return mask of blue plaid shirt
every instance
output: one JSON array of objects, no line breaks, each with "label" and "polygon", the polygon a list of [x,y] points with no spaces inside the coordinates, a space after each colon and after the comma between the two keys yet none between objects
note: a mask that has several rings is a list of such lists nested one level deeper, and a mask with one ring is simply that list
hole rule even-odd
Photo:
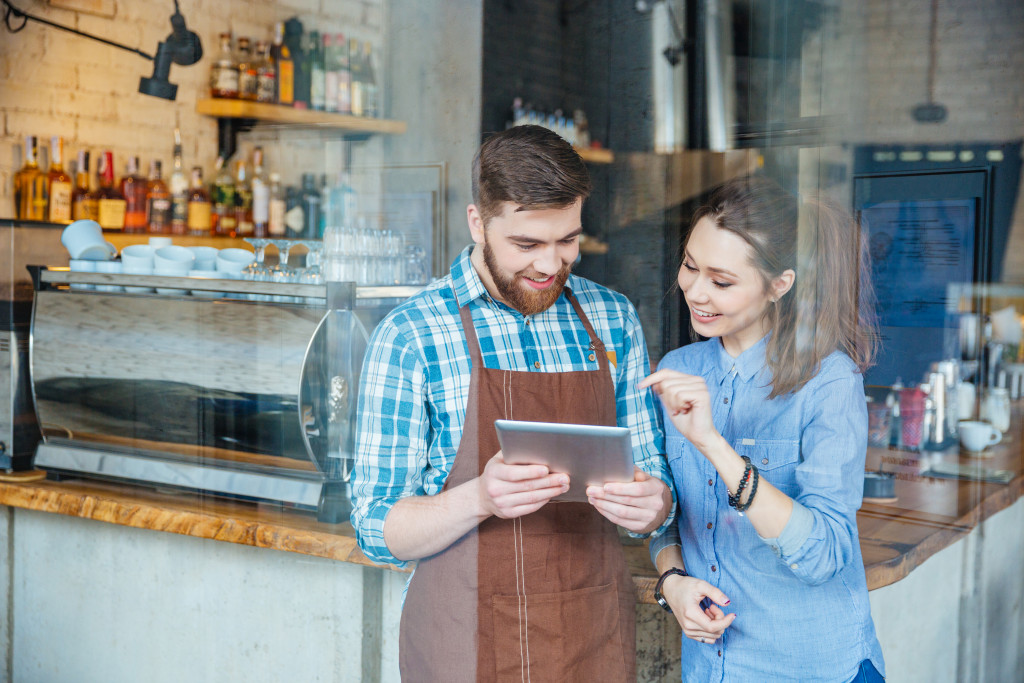
[{"label": "blue plaid shirt", "polygon": [[[374,330],[364,361],[359,391],[355,468],[352,483],[353,510],[351,517],[361,549],[373,561],[404,567],[410,563],[397,560],[385,544],[383,533],[385,518],[397,500],[411,495],[428,496],[440,493],[452,467],[461,438],[470,383],[471,361],[458,310],[468,303],[486,368],[535,372],[597,371],[599,362],[590,360],[590,338],[564,293],[549,309],[529,317],[491,298],[470,261],[471,247],[467,247],[453,263],[450,273],[393,310]],[[637,390],[637,383],[649,373],[649,362],[642,331],[635,309],[624,296],[572,274],[567,283],[615,362],[609,364],[615,389],[618,425],[631,429],[635,464],[643,470],[670,483],[663,452],[663,433],[655,400],[650,390]]]}]

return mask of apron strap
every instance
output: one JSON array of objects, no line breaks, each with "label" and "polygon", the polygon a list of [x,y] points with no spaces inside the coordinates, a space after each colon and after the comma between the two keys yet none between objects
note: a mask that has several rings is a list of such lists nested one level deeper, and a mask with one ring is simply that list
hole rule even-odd
[{"label": "apron strap", "polygon": [[[576,314],[583,325],[590,339],[590,348],[594,351],[601,371],[608,372],[608,366],[609,362],[604,344],[597,334],[574,294],[567,285],[564,291]],[[483,368],[482,356],[478,339],[467,302],[467,304],[459,308],[460,317],[469,350],[473,368]]]}]

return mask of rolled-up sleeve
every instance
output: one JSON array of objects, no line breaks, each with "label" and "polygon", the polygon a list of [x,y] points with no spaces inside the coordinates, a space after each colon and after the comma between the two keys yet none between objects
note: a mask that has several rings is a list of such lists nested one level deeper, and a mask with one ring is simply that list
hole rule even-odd
[{"label": "rolled-up sleeve", "polygon": [[[675,521],[676,497],[665,457],[664,432],[661,421],[661,415],[652,390],[637,388],[640,381],[650,374],[650,365],[642,329],[635,309],[628,304],[624,326],[623,358],[620,363],[616,385],[616,399],[617,421],[619,425],[630,429],[632,435],[634,464],[650,476],[659,478],[667,485],[672,493],[672,507],[664,523],[653,533],[661,534]],[[640,538],[648,535],[629,532],[630,536]]]},{"label": "rolled-up sleeve", "polygon": [[857,543],[856,514],[861,502],[863,479],[867,439],[867,421],[862,376],[833,363],[825,380],[813,388],[813,399],[809,404],[811,412],[800,437],[801,461],[796,470],[798,493],[795,498],[792,515],[778,538],[762,538],[798,578],[811,585],[818,585],[834,577],[854,558]]},{"label": "rolled-up sleeve", "polygon": [[353,509],[350,517],[361,549],[371,561],[405,567],[412,563],[399,560],[392,555],[384,539],[384,525],[387,515],[398,500],[407,496],[423,494],[423,473],[427,466],[428,430],[429,420],[424,400],[425,375],[421,361],[395,324],[379,324],[371,339],[364,361],[359,388],[352,493]]}]

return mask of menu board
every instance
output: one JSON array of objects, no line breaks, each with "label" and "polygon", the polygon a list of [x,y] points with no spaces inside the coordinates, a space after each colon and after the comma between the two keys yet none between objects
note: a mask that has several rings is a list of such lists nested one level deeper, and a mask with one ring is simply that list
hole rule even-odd
[{"label": "menu board", "polygon": [[891,201],[865,206],[861,211],[861,223],[868,237],[874,285],[878,302],[879,324],[883,327],[943,327],[946,321],[946,287],[949,282],[969,282],[973,280],[976,215],[976,201],[972,199]]}]

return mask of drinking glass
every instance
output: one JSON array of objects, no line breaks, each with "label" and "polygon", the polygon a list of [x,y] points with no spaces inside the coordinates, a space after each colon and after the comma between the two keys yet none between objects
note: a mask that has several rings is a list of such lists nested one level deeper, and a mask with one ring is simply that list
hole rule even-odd
[{"label": "drinking glass", "polygon": [[[277,265],[270,269],[270,280],[276,283],[293,283],[298,281],[295,269],[291,268],[288,263],[291,248],[298,243],[296,240],[288,239],[272,239],[268,241],[277,248],[279,253],[279,259]],[[279,295],[274,295],[273,300],[279,302],[293,302],[295,297]]]},{"label": "drinking glass", "polygon": [[[254,261],[242,269],[241,278],[252,281],[263,282],[271,281],[271,268],[264,264],[266,247],[273,241],[266,238],[255,238],[245,237],[245,241],[252,245],[254,250]],[[274,300],[272,296],[265,294],[249,294],[248,299],[256,301],[269,301]]]}]

